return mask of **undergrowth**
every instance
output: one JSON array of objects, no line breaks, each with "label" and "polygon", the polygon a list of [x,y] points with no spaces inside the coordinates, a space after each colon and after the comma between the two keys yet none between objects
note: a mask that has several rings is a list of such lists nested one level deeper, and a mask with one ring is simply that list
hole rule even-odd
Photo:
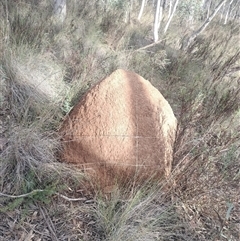
[{"label": "undergrowth", "polygon": [[[169,30],[165,40],[159,44],[151,45],[151,16],[146,12],[141,22],[137,22],[135,12],[132,17],[133,21],[128,21],[125,9],[117,4],[96,6],[99,2],[84,2],[68,1],[69,12],[63,25],[59,25],[52,21],[52,5],[47,1],[5,1],[0,4],[0,78],[1,84],[0,97],[1,107],[0,114],[0,213],[1,221],[0,240],[61,240],[107,240],[111,241],[130,240],[240,240],[239,225],[240,208],[239,204],[240,160],[240,91],[239,72],[240,50],[236,43],[239,39],[239,27],[233,23],[222,27],[215,21],[184,53],[177,48],[179,39],[186,30],[176,21],[172,23],[173,31]],[[58,155],[61,145],[58,129],[65,116],[89,88],[118,68],[122,68],[134,71],[150,81],[169,101],[178,120],[177,138],[175,143],[173,169],[171,176],[165,182],[157,183],[147,182],[141,186],[130,185],[124,189],[118,188],[109,194],[97,190],[93,193],[86,191],[82,183],[84,174],[60,162]],[[15,197],[1,196],[1,194],[15,195]],[[21,197],[24,192],[27,196]],[[42,191],[30,193],[35,190]]]}]

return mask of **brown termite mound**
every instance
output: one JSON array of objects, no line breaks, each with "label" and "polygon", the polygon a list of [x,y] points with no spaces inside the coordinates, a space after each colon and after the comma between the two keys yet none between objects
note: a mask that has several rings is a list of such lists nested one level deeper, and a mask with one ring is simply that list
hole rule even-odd
[{"label": "brown termite mound", "polygon": [[176,119],[169,104],[162,95],[151,83],[135,73],[119,69],[114,72],[108,77],[92,87],[66,117],[60,131],[63,137],[63,145],[62,160],[69,163],[77,164],[94,182],[99,184],[103,188],[119,183],[124,184],[128,182],[150,178],[154,175],[158,178],[162,178],[168,176],[171,171],[173,148],[177,123]]}]

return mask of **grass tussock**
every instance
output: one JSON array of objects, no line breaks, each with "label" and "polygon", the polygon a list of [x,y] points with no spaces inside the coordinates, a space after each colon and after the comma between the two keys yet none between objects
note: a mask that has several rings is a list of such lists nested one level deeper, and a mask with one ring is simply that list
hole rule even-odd
[{"label": "grass tussock", "polygon": [[[239,26],[233,22],[223,26],[218,21],[212,22],[203,34],[199,36],[186,53],[179,50],[180,42],[186,33],[190,33],[191,29],[184,25],[179,25],[180,13],[172,23],[161,44],[152,45],[151,9],[149,5],[140,22],[136,20],[140,6],[136,5],[129,18],[128,5],[118,1],[100,3],[99,1],[87,2],[67,1],[68,13],[63,23],[59,24],[52,16],[52,7],[49,1],[5,1],[0,4],[0,105],[0,215],[1,221],[0,240],[105,240],[109,241],[196,240],[231,240],[236,241],[240,239],[239,211],[240,153],[240,77],[239,73],[240,49],[236,44],[239,40]],[[173,169],[170,179],[160,182],[147,181],[139,185],[135,183],[112,189],[108,192],[91,187],[88,192],[83,184],[84,174],[60,162],[58,156],[61,145],[58,129],[64,117],[91,86],[118,68],[122,68],[134,71],[150,81],[157,87],[170,103],[178,120],[177,138],[175,143]]]},{"label": "grass tussock", "polygon": [[96,220],[98,233],[102,234],[102,240],[168,240],[195,240],[195,235],[192,231],[176,212],[176,208],[169,199],[168,195],[164,194],[163,189],[164,184],[157,186],[153,186],[151,182],[146,182],[145,184],[121,190],[116,189],[107,197],[102,196],[98,201],[97,205],[93,211],[93,215]]}]

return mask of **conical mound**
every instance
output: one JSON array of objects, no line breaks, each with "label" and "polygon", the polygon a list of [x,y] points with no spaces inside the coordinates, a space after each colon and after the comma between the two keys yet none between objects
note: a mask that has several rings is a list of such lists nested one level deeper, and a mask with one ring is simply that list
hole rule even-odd
[{"label": "conical mound", "polygon": [[170,106],[161,94],[151,83],[135,73],[119,69],[90,89],[80,101],[72,110],[66,118],[62,126],[61,131],[63,135],[64,147],[62,158],[65,162],[78,164],[82,168],[100,179],[111,180],[117,178],[125,179],[131,177],[137,173],[149,177],[157,171],[159,178],[169,174],[171,170],[172,157],[177,121]]}]

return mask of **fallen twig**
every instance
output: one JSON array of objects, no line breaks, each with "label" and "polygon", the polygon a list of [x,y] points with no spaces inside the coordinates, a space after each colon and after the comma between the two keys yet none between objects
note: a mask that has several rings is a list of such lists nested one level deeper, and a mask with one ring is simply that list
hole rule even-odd
[{"label": "fallen twig", "polygon": [[162,42],[163,40],[164,39],[160,40],[151,44],[145,46],[138,49],[134,50],[134,52],[146,49],[150,47],[152,47]]},{"label": "fallen twig", "polygon": [[19,198],[26,197],[38,192],[42,192],[45,190],[37,189],[35,190],[34,190],[28,193],[19,195],[13,195],[5,194],[0,192],[0,196],[11,198]]},{"label": "fallen twig", "polygon": [[84,201],[88,199],[84,198],[70,198],[61,194],[57,193],[55,194],[57,195],[64,199],[68,201]]},{"label": "fallen twig", "polygon": [[[35,190],[34,190],[28,193],[19,195],[13,195],[5,194],[0,192],[0,197],[3,196],[3,197],[14,198],[18,198],[27,197],[35,193],[42,192],[45,190],[37,189]],[[68,201],[84,201],[87,199],[85,198],[70,198],[57,192],[55,193],[54,194]]]}]

